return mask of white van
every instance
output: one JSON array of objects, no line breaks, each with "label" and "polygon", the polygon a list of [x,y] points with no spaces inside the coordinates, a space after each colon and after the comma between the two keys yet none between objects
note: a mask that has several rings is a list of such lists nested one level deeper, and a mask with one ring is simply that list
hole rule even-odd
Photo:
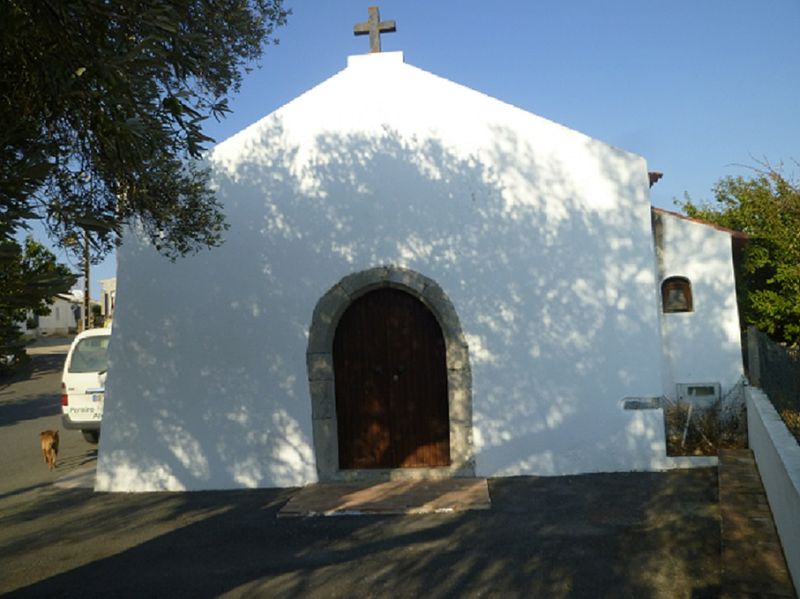
[{"label": "white van", "polygon": [[72,343],[66,358],[62,378],[61,392],[62,424],[65,429],[81,430],[86,441],[97,444],[99,438],[103,409],[107,363],[107,351],[111,329],[89,329],[77,336]]}]

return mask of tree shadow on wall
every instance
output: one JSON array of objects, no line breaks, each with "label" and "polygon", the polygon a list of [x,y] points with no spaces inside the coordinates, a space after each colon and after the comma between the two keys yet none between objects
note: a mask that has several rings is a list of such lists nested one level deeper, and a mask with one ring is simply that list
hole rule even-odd
[{"label": "tree shadow on wall", "polygon": [[[223,149],[214,154],[218,191],[231,227],[223,247],[170,264],[130,234],[118,260],[120,289],[99,471],[110,477],[138,477],[145,488],[196,488],[303,484],[315,478],[310,403],[305,358],[306,338],[316,300],[345,275],[386,263],[408,267],[438,282],[453,302],[468,340],[473,374],[473,412],[485,471],[511,473],[650,467],[661,421],[622,413],[616,404],[626,394],[659,395],[659,339],[649,207],[642,197],[647,173],[627,167],[619,152],[586,137],[585,148],[608,183],[597,202],[581,187],[584,176],[543,156],[513,131],[497,129],[492,156],[463,156],[434,139],[405,138],[389,128],[374,134],[321,135],[309,142],[294,144],[276,117],[241,138],[242,158],[231,162]],[[622,210],[614,198],[637,198]]]}]

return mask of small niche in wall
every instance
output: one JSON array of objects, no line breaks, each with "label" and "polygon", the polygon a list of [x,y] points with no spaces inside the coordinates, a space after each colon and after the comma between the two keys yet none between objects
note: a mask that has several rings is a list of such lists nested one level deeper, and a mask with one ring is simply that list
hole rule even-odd
[{"label": "small niche in wall", "polygon": [[662,282],[661,290],[663,313],[693,312],[693,301],[691,283],[688,278],[680,276],[674,276],[666,279]]}]

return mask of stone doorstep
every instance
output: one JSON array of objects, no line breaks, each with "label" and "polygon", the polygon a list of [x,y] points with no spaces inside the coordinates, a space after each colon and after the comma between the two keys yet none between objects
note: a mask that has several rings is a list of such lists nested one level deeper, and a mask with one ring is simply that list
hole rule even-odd
[{"label": "stone doorstep", "polygon": [[318,483],[300,489],[279,511],[278,517],[397,514],[428,514],[490,509],[491,503],[486,479],[468,478],[451,478],[438,480],[399,480],[380,483]]}]

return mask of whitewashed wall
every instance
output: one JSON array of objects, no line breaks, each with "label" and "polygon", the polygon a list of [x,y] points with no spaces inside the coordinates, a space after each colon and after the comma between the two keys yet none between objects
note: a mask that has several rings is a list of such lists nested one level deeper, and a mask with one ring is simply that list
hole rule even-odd
[{"label": "whitewashed wall", "polygon": [[454,304],[469,344],[472,368],[476,468],[478,475],[555,474],[667,467],[661,411],[625,412],[619,405],[624,396],[661,395],[661,347],[646,165],[643,159],[403,63],[401,53],[351,57],[348,68],[215,148],[210,157],[231,227],[223,247],[170,264],[130,232],[118,254],[118,298],[97,479],[98,490],[200,489],[300,485],[316,480],[305,356],[308,330],[315,303],[332,285],[351,273],[387,263],[410,268],[438,282]]},{"label": "whitewashed wall", "polygon": [[673,400],[676,396],[676,383],[697,383],[720,382],[723,395],[743,377],[741,339],[732,256],[731,233],[660,210],[658,214],[662,222],[663,248],[660,272],[661,280],[674,276],[683,276],[691,281],[693,297],[693,312],[661,314],[664,347],[663,366],[665,381],[665,394]]}]

